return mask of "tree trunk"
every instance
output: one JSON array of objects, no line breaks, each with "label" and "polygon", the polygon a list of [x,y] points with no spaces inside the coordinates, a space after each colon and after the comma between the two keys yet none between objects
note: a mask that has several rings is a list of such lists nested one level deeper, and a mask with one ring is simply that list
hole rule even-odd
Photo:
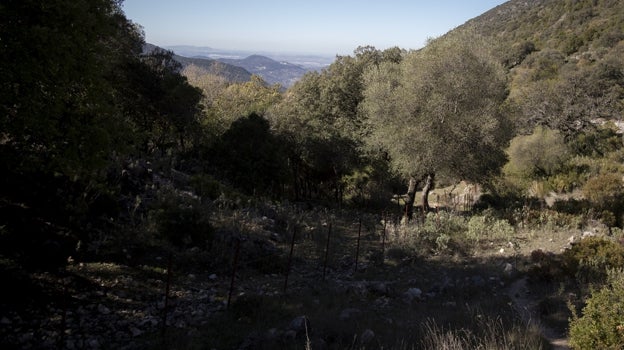
[{"label": "tree trunk", "polygon": [[418,183],[418,181],[412,176],[410,176],[409,181],[406,201],[405,206],[405,214],[406,218],[408,221],[412,219],[413,215],[413,210],[415,199],[416,190]]},{"label": "tree trunk", "polygon": [[430,209],[428,199],[429,193],[434,187],[434,178],[435,174],[431,173],[433,174],[428,174],[425,179],[425,183],[422,192],[422,204],[423,212],[427,213]]}]

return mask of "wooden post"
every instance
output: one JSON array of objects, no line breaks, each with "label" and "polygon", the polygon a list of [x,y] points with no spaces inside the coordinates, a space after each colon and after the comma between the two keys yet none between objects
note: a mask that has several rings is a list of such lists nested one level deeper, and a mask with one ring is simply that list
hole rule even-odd
[{"label": "wooden post", "polygon": [[358,262],[360,245],[361,233],[362,223],[362,219],[360,215],[359,220],[358,235],[357,240],[356,251],[355,264],[355,268],[354,273],[357,273],[358,267]]},{"label": "wooden post", "polygon": [[163,340],[166,346],[166,332],[169,301],[169,295],[172,276],[172,257],[173,253],[170,251],[168,259],[167,278],[165,292],[165,301],[164,306],[163,315],[162,334]]},{"label": "wooden post", "polygon": [[440,221],[439,210],[439,206],[436,206],[436,229],[439,229],[440,227]]},{"label": "wooden post", "polygon": [[[65,349],[65,337],[66,323],[68,303],[67,298],[68,290],[67,281],[68,277],[63,277],[62,279],[63,284],[62,303],[61,307],[62,309],[61,322],[59,331],[60,331],[59,335],[58,346],[59,349]],[[63,276],[66,274],[63,272]]]},{"label": "wooden post", "polygon": [[294,248],[296,232],[296,225],[293,229],[291,245],[288,261],[287,268],[285,272],[285,278],[283,290],[284,294],[286,293],[288,281],[289,274],[291,267],[292,259]]},{"label": "wooden post", "polygon": [[383,222],[384,220],[384,223],[382,235],[382,248],[381,261],[382,265],[384,263],[385,247],[386,231],[387,217],[384,217]]},{"label": "wooden post", "polygon": [[232,270],[231,281],[228,296],[227,304],[227,308],[229,308],[231,302],[231,298],[233,293],[235,283],[235,279],[237,270],[237,267],[240,250],[240,246],[241,242],[240,239],[237,239],[236,248],[234,257],[233,261]]},{"label": "wooden post", "polygon": [[330,221],[327,237],[326,246],[324,262],[323,273],[323,280],[325,280],[327,265],[328,259],[328,255],[330,244],[330,237],[332,229],[332,224]]}]

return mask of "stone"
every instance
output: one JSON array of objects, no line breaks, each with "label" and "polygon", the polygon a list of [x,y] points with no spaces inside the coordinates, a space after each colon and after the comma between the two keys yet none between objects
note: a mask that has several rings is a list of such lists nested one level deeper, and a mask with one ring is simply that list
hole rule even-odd
[{"label": "stone", "polygon": [[361,312],[361,310],[356,308],[348,308],[343,310],[342,310],[339,316],[340,320],[345,321],[350,319],[355,316],[359,315]]},{"label": "stone", "polygon": [[100,346],[98,339],[92,338],[88,340],[87,343],[88,348],[93,349],[98,349]]},{"label": "stone", "polygon": [[422,290],[414,287],[415,288],[410,288],[403,294],[404,298],[404,299],[407,303],[411,303],[415,300],[420,300],[422,297]]},{"label": "stone", "polygon": [[506,263],[504,266],[503,271],[504,275],[508,277],[510,277],[514,275],[515,273],[515,269],[511,263]]},{"label": "stone", "polygon": [[583,233],[581,237],[582,240],[590,237],[594,237],[595,235],[595,233],[590,231],[587,231],[583,232]]},{"label": "stone", "polygon": [[109,309],[105,306],[101,304],[98,304],[97,308],[98,312],[104,315],[107,315],[111,313],[110,309]]},{"label": "stone", "polygon": [[363,345],[369,344],[375,337],[375,334],[371,329],[367,329],[363,331],[360,337],[360,343]]},{"label": "stone", "polygon": [[4,325],[8,325],[12,324],[11,320],[6,317],[2,317],[2,319],[0,319],[0,324]]},{"label": "stone", "polygon": [[382,282],[372,282],[369,286],[369,290],[374,293],[382,295],[387,295],[388,293],[388,288],[386,284]]},{"label": "stone", "polygon": [[309,320],[306,316],[298,316],[290,322],[289,329],[290,330],[294,331],[299,335],[305,335],[306,333],[311,331]]},{"label": "stone", "polygon": [[483,277],[478,275],[475,275],[471,277],[471,281],[474,286],[479,287],[483,287],[486,283],[486,282]]},{"label": "stone", "polygon": [[215,280],[217,279],[217,275],[215,274],[211,274],[210,276],[209,274],[209,279],[211,280]]},{"label": "stone", "polygon": [[131,326],[130,331],[133,337],[137,337],[143,334],[143,331],[139,329],[136,327],[132,327]]}]

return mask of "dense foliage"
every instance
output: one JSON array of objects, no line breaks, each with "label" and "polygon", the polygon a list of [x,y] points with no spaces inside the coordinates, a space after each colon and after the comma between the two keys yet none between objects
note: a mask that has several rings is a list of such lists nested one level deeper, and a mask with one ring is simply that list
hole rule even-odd
[{"label": "dense foliage", "polygon": [[[10,265],[49,270],[75,258],[86,261],[101,255],[126,256],[149,249],[201,251],[204,257],[229,266],[228,251],[245,229],[244,220],[219,227],[219,210],[231,210],[239,215],[249,215],[252,204],[276,232],[263,231],[273,243],[283,241],[282,235],[299,225],[300,208],[348,206],[390,213],[397,208],[411,219],[417,190],[423,194],[418,220],[399,220],[387,227],[389,240],[409,242],[411,251],[394,253],[401,256],[445,253],[500,241],[519,254],[518,231],[599,228],[617,238],[624,224],[624,152],[621,119],[624,109],[624,2],[613,0],[512,0],[416,50],[357,48],[351,56],[340,56],[324,70],[309,73],[287,90],[254,76],[243,82],[239,75],[228,80],[189,58],[183,67],[173,53],[146,45],[139,25],[130,22],[121,11],[121,0],[4,0],[0,5],[0,259]],[[578,285],[597,285],[581,315],[575,315],[571,328],[572,344],[581,348],[616,346],[622,342],[622,290],[622,272],[607,272],[624,264],[624,247],[614,239],[586,238],[557,256],[535,251],[532,257],[537,277]],[[429,211],[427,197],[436,184],[453,188],[438,204],[460,215]],[[258,268],[273,272],[279,252],[271,249],[271,255],[257,255]],[[467,185],[461,198],[454,192],[461,181]],[[291,207],[298,208],[278,215],[279,208]],[[474,207],[476,191],[481,197]]]},{"label": "dense foliage", "polygon": [[609,270],[607,285],[593,292],[591,296],[587,301],[587,305],[583,309],[582,316],[575,315],[570,325],[570,343],[576,349],[620,349],[624,341],[624,291],[624,274],[621,268]]}]

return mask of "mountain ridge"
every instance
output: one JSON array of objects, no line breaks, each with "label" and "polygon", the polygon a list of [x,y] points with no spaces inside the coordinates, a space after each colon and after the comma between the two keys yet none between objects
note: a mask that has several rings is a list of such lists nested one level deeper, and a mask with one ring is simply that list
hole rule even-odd
[{"label": "mountain ridge", "polygon": [[[194,57],[190,58],[175,54],[175,51],[173,58],[182,65],[183,68],[192,65],[197,66],[206,72],[206,74],[210,74],[222,77],[231,82],[245,82],[251,80],[252,73],[239,66],[233,65],[206,57],[204,58]],[[144,47],[144,52],[149,53],[157,49],[168,50],[152,44],[146,43]]]}]

